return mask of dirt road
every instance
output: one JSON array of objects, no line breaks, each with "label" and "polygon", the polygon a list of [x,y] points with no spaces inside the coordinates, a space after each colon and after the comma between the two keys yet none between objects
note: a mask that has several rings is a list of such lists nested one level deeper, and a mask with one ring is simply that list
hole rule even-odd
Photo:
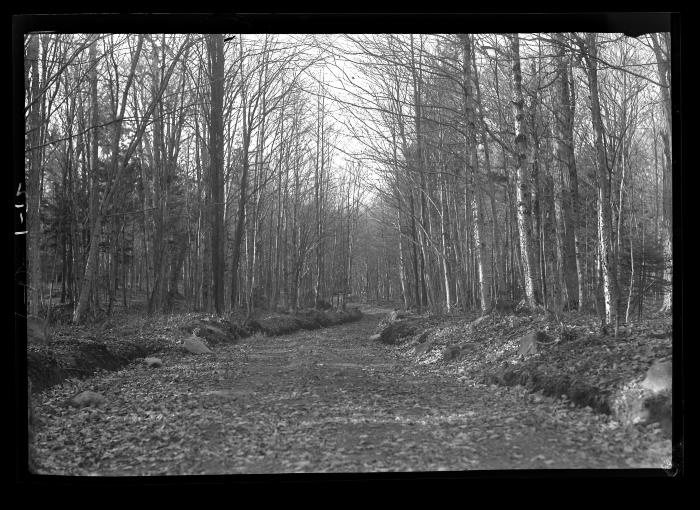
[{"label": "dirt road", "polygon": [[622,431],[609,418],[559,402],[537,400],[519,389],[479,385],[469,379],[411,363],[392,348],[367,340],[380,317],[367,314],[361,321],[331,328],[273,338],[256,336],[234,345],[220,346],[214,355],[195,356],[173,353],[163,356],[164,366],[156,370],[134,365],[87,381],[85,387],[103,392],[109,403],[102,408],[66,409],[57,405],[59,390],[45,393],[40,407],[46,426],[38,435],[41,472],[63,474],[131,475],[402,471],[579,468],[630,468],[643,460],[627,446],[635,430]]}]

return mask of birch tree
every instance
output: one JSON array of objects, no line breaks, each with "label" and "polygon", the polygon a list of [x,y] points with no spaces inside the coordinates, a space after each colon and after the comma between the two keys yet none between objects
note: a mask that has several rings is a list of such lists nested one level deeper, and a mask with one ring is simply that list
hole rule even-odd
[{"label": "birch tree", "polygon": [[527,227],[531,222],[531,212],[527,203],[527,197],[529,193],[526,169],[528,146],[528,138],[525,127],[524,99],[522,89],[522,77],[520,55],[519,34],[510,35],[510,45],[512,62],[513,114],[515,121],[515,145],[517,153],[516,185],[517,219],[520,247],[522,258],[523,278],[526,297],[528,304],[533,308],[536,304],[533,275],[532,241]]}]

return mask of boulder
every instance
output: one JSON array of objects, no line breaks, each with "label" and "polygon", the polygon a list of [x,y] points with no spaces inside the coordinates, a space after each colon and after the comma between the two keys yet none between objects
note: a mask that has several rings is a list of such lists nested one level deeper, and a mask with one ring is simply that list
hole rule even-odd
[{"label": "boulder", "polygon": [[422,321],[418,319],[413,320],[409,319],[404,319],[402,320],[398,320],[390,323],[381,331],[379,340],[383,343],[388,344],[395,344],[402,339],[416,334],[421,328]]},{"label": "boulder", "polygon": [[547,333],[540,331],[531,331],[520,338],[519,343],[518,355],[524,357],[533,354],[537,354],[539,345],[549,345],[555,343],[555,340],[551,339]]},{"label": "boulder", "polygon": [[152,357],[148,357],[144,359],[144,363],[150,368],[160,368],[162,365],[162,361],[160,358]]},{"label": "boulder", "polygon": [[183,348],[188,352],[195,354],[203,354],[214,353],[201,339],[193,335],[186,338],[183,342]]},{"label": "boulder", "polygon": [[659,423],[663,433],[666,437],[671,437],[672,399],[672,362],[669,360],[655,361],[647,371],[645,378],[641,383],[629,385],[622,389],[614,399],[613,412],[615,418],[625,424],[648,423]]},{"label": "boulder", "polygon": [[667,437],[671,437],[672,425],[672,404],[670,395],[666,394],[659,394],[649,397],[644,403],[644,421],[648,423],[659,423],[663,432]]},{"label": "boulder", "polygon": [[642,388],[649,390],[651,393],[656,394],[663,392],[672,390],[672,363],[669,359],[664,361],[656,361],[648,370],[644,379],[641,384]]},{"label": "boulder", "polygon": [[659,423],[663,432],[667,437],[671,437],[672,419],[672,360],[655,361],[647,371],[646,376],[640,385],[645,390],[648,392],[643,404],[643,413],[644,421],[648,423]]},{"label": "boulder", "polygon": [[527,334],[520,338],[519,343],[518,355],[524,357],[533,354],[537,354],[537,335],[534,331]]},{"label": "boulder", "polygon": [[81,408],[90,406],[91,407],[99,407],[105,404],[106,400],[104,396],[99,393],[91,391],[84,391],[74,396],[68,400],[67,404],[72,407]]}]

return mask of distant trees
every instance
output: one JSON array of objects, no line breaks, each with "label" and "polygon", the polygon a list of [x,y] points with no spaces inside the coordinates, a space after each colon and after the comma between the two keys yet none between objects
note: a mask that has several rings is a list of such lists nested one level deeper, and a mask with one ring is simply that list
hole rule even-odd
[{"label": "distant trees", "polygon": [[130,306],[161,314],[182,306],[222,314],[343,304],[349,299],[376,300],[435,312],[477,309],[486,314],[501,300],[525,301],[531,306],[594,310],[610,325],[652,305],[667,310],[671,305],[671,123],[669,39],[665,33],[638,40],[612,34],[560,34],[308,36],[240,35],[28,35],[25,46],[27,207],[28,211],[29,312],[37,314],[52,304],[73,302],[73,322]]},{"label": "distant trees", "polygon": [[[105,214],[119,185],[133,148],[120,158],[120,146],[124,117],[129,91],[134,79],[135,70],[143,47],[143,37],[139,37],[135,51],[131,59],[131,67],[122,94],[121,102],[115,102],[118,96],[117,83],[113,84],[112,120],[114,127],[114,133],[111,142],[110,162],[106,174],[114,176],[112,182],[106,182],[107,188],[102,198],[98,199],[97,181],[99,162],[97,134],[93,135],[92,162],[92,179],[90,217],[91,223],[89,247],[78,302],[74,312],[73,319],[74,323],[80,322],[87,308],[90,296],[94,291],[94,284],[97,271],[99,242],[101,231]],[[91,80],[91,94],[93,102],[93,128],[97,127],[95,121],[98,109],[97,86],[97,79],[94,70]],[[96,67],[95,53],[93,50],[91,61],[92,65]],[[155,100],[148,112],[155,107]]]},{"label": "distant trees", "polygon": [[[655,122],[649,110],[657,99],[646,85],[657,80],[648,64],[660,59],[640,42],[625,37],[562,33],[473,37],[474,51],[467,36],[438,35],[427,37],[385,35],[348,37],[354,51],[344,51],[347,62],[363,74],[362,88],[349,86],[345,93],[358,95],[347,107],[362,120],[351,128],[364,143],[364,157],[374,160],[384,179],[375,191],[378,206],[396,210],[386,223],[386,235],[396,240],[397,292],[405,306],[490,309],[490,303],[507,297],[558,311],[561,307],[598,310],[604,323],[611,324],[624,313],[623,295],[641,309],[645,299],[667,288],[650,275],[656,272],[655,245],[648,233],[641,241],[640,214],[652,174]],[[631,266],[645,257],[644,282]],[[653,224],[653,215],[645,214],[643,223]],[[523,53],[528,67],[522,68]]]}]

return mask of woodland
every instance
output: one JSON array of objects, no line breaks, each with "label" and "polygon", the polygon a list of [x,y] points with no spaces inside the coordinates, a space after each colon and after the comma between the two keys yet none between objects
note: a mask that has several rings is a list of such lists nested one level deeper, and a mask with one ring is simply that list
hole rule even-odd
[{"label": "woodland", "polygon": [[[495,34],[26,34],[24,38],[25,187],[26,207],[26,309],[28,346],[30,470],[46,474],[156,474],[671,466],[670,372],[673,275],[671,35],[563,32]],[[483,419],[478,426],[443,434],[431,419],[463,427],[471,413]],[[411,407],[404,416],[422,431],[380,419]],[[360,427],[353,419],[363,408],[384,425]],[[348,391],[347,403],[332,392]],[[198,410],[181,400],[189,394]]]},{"label": "woodland", "polygon": [[525,300],[552,309],[594,310],[606,324],[651,309],[669,309],[671,296],[671,113],[668,33],[636,38],[605,34],[350,36],[324,36],[64,35],[27,36],[25,47],[26,176],[30,314],[39,315],[55,305],[74,302],[72,319],[139,306],[149,313],[163,313],[180,301],[185,308],[222,314],[235,309],[292,309],[350,297],[436,311],[479,309],[488,312],[497,300]]}]

